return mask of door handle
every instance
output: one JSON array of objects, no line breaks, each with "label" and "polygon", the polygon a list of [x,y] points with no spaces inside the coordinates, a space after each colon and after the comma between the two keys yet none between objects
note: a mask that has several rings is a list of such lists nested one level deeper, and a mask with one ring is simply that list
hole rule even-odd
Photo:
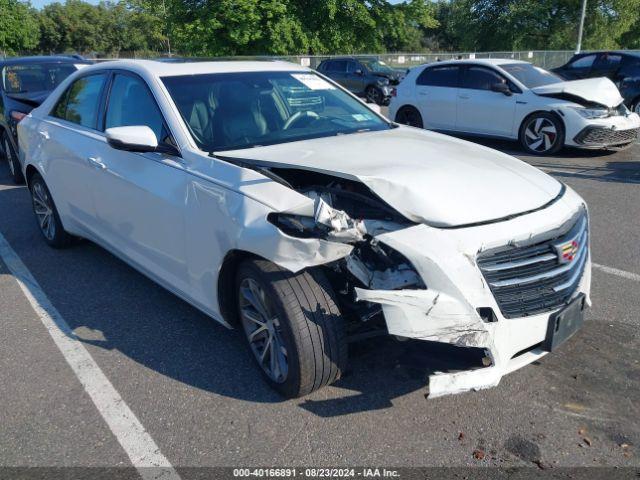
[{"label": "door handle", "polygon": [[419,95],[423,96],[427,96],[429,94],[426,92],[421,92],[423,91],[419,92]]},{"label": "door handle", "polygon": [[470,98],[469,96],[465,95],[459,95],[459,97],[458,98],[466,100]]},{"label": "door handle", "polygon": [[48,132],[43,130],[37,132],[43,137],[43,138],[47,140],[50,139],[50,136]]},{"label": "door handle", "polygon": [[94,157],[88,157],[87,160],[93,167],[101,169],[106,169],[106,165],[98,158]]}]

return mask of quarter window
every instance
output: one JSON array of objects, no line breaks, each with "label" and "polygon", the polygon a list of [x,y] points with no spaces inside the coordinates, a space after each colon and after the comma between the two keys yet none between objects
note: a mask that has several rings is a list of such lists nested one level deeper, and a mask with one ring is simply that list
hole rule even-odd
[{"label": "quarter window", "polygon": [[101,91],[106,78],[106,74],[95,74],[97,75],[84,76],[73,82],[60,99],[52,111],[51,115],[88,128],[96,129]]},{"label": "quarter window", "polygon": [[155,133],[159,143],[165,142],[167,135],[162,115],[154,99],[145,83],[139,78],[127,75],[116,74],[111,87],[107,108],[105,123],[105,129],[114,127],[129,126],[147,126]]},{"label": "quarter window", "polygon": [[470,66],[464,75],[463,88],[481,90],[491,90],[493,85],[497,83],[505,83],[506,79],[495,72],[489,69],[481,67],[476,67]]},{"label": "quarter window", "polygon": [[435,67],[427,68],[421,73],[416,81],[417,85],[444,87],[451,87],[456,88],[458,85],[460,68],[457,66],[444,66],[440,67]]}]

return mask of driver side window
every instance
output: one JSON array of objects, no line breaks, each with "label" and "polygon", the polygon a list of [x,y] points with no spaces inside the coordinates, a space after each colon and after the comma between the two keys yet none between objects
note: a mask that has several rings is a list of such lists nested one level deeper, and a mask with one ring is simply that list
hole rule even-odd
[{"label": "driver side window", "polygon": [[105,129],[124,126],[148,126],[154,133],[159,143],[173,143],[165,126],[162,114],[146,84],[140,78],[122,74],[116,74],[112,83],[108,99],[105,122]]}]

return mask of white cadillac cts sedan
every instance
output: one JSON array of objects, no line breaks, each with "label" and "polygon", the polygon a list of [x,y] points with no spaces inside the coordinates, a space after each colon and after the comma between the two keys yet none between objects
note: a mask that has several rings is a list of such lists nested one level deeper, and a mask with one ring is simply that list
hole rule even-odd
[{"label": "white cadillac cts sedan", "polygon": [[432,397],[497,385],[502,376],[531,362],[559,346],[580,328],[590,289],[589,221],[585,203],[574,191],[544,173],[506,154],[435,133],[393,124],[334,83],[308,69],[282,62],[229,62],[172,64],[149,61],[122,61],[90,66],[68,78],[46,101],[19,124],[23,171],[31,192],[35,214],[46,243],[57,248],[70,246],[78,236],[94,241],[226,326],[239,325],[266,380],[284,396],[302,396],[338,379],[347,365],[347,340],[381,332],[400,337],[442,342],[486,352],[477,369],[429,376],[429,392]]},{"label": "white cadillac cts sedan", "polygon": [[508,59],[486,59],[482,60],[462,60],[434,63],[412,69],[403,82],[398,86],[389,108],[390,117],[403,124],[439,131],[518,140],[527,152],[538,155],[553,154],[565,146],[584,148],[617,148],[629,146],[637,140],[640,127],[640,117],[626,108],[623,98],[613,82],[606,78],[595,78],[572,81],[565,81],[554,74],[525,62]]}]

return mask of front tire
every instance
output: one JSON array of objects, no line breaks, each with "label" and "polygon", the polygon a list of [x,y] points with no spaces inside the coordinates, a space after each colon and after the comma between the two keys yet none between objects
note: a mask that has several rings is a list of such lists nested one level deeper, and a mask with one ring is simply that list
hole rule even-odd
[{"label": "front tire", "polygon": [[306,395],[339,379],[346,368],[347,358],[347,346],[343,321],[334,299],[334,294],[322,271],[310,269],[294,274],[264,260],[249,260],[241,264],[237,272],[236,283],[238,317],[252,353],[268,384],[285,397],[292,398]]},{"label": "front tire", "polygon": [[531,115],[524,120],[521,126],[519,134],[519,139],[522,146],[527,152],[536,155],[551,155],[557,152],[564,147],[565,135],[564,126],[559,118],[555,115],[545,112],[539,112]]},{"label": "front tire", "polygon": [[20,164],[16,153],[13,148],[6,132],[2,133],[2,147],[4,151],[6,160],[8,164],[11,177],[14,183],[19,185],[24,183],[24,179],[23,175],[21,171]]},{"label": "front tire", "polygon": [[42,177],[39,173],[34,173],[30,182],[30,188],[33,208],[37,223],[46,243],[53,248],[65,248],[69,246],[73,243],[74,237],[65,231],[63,227],[57,210],[47,186]]},{"label": "front tire", "polygon": [[368,86],[365,92],[366,100],[368,103],[372,103],[383,106],[384,101],[384,96],[381,90],[374,86]]}]

